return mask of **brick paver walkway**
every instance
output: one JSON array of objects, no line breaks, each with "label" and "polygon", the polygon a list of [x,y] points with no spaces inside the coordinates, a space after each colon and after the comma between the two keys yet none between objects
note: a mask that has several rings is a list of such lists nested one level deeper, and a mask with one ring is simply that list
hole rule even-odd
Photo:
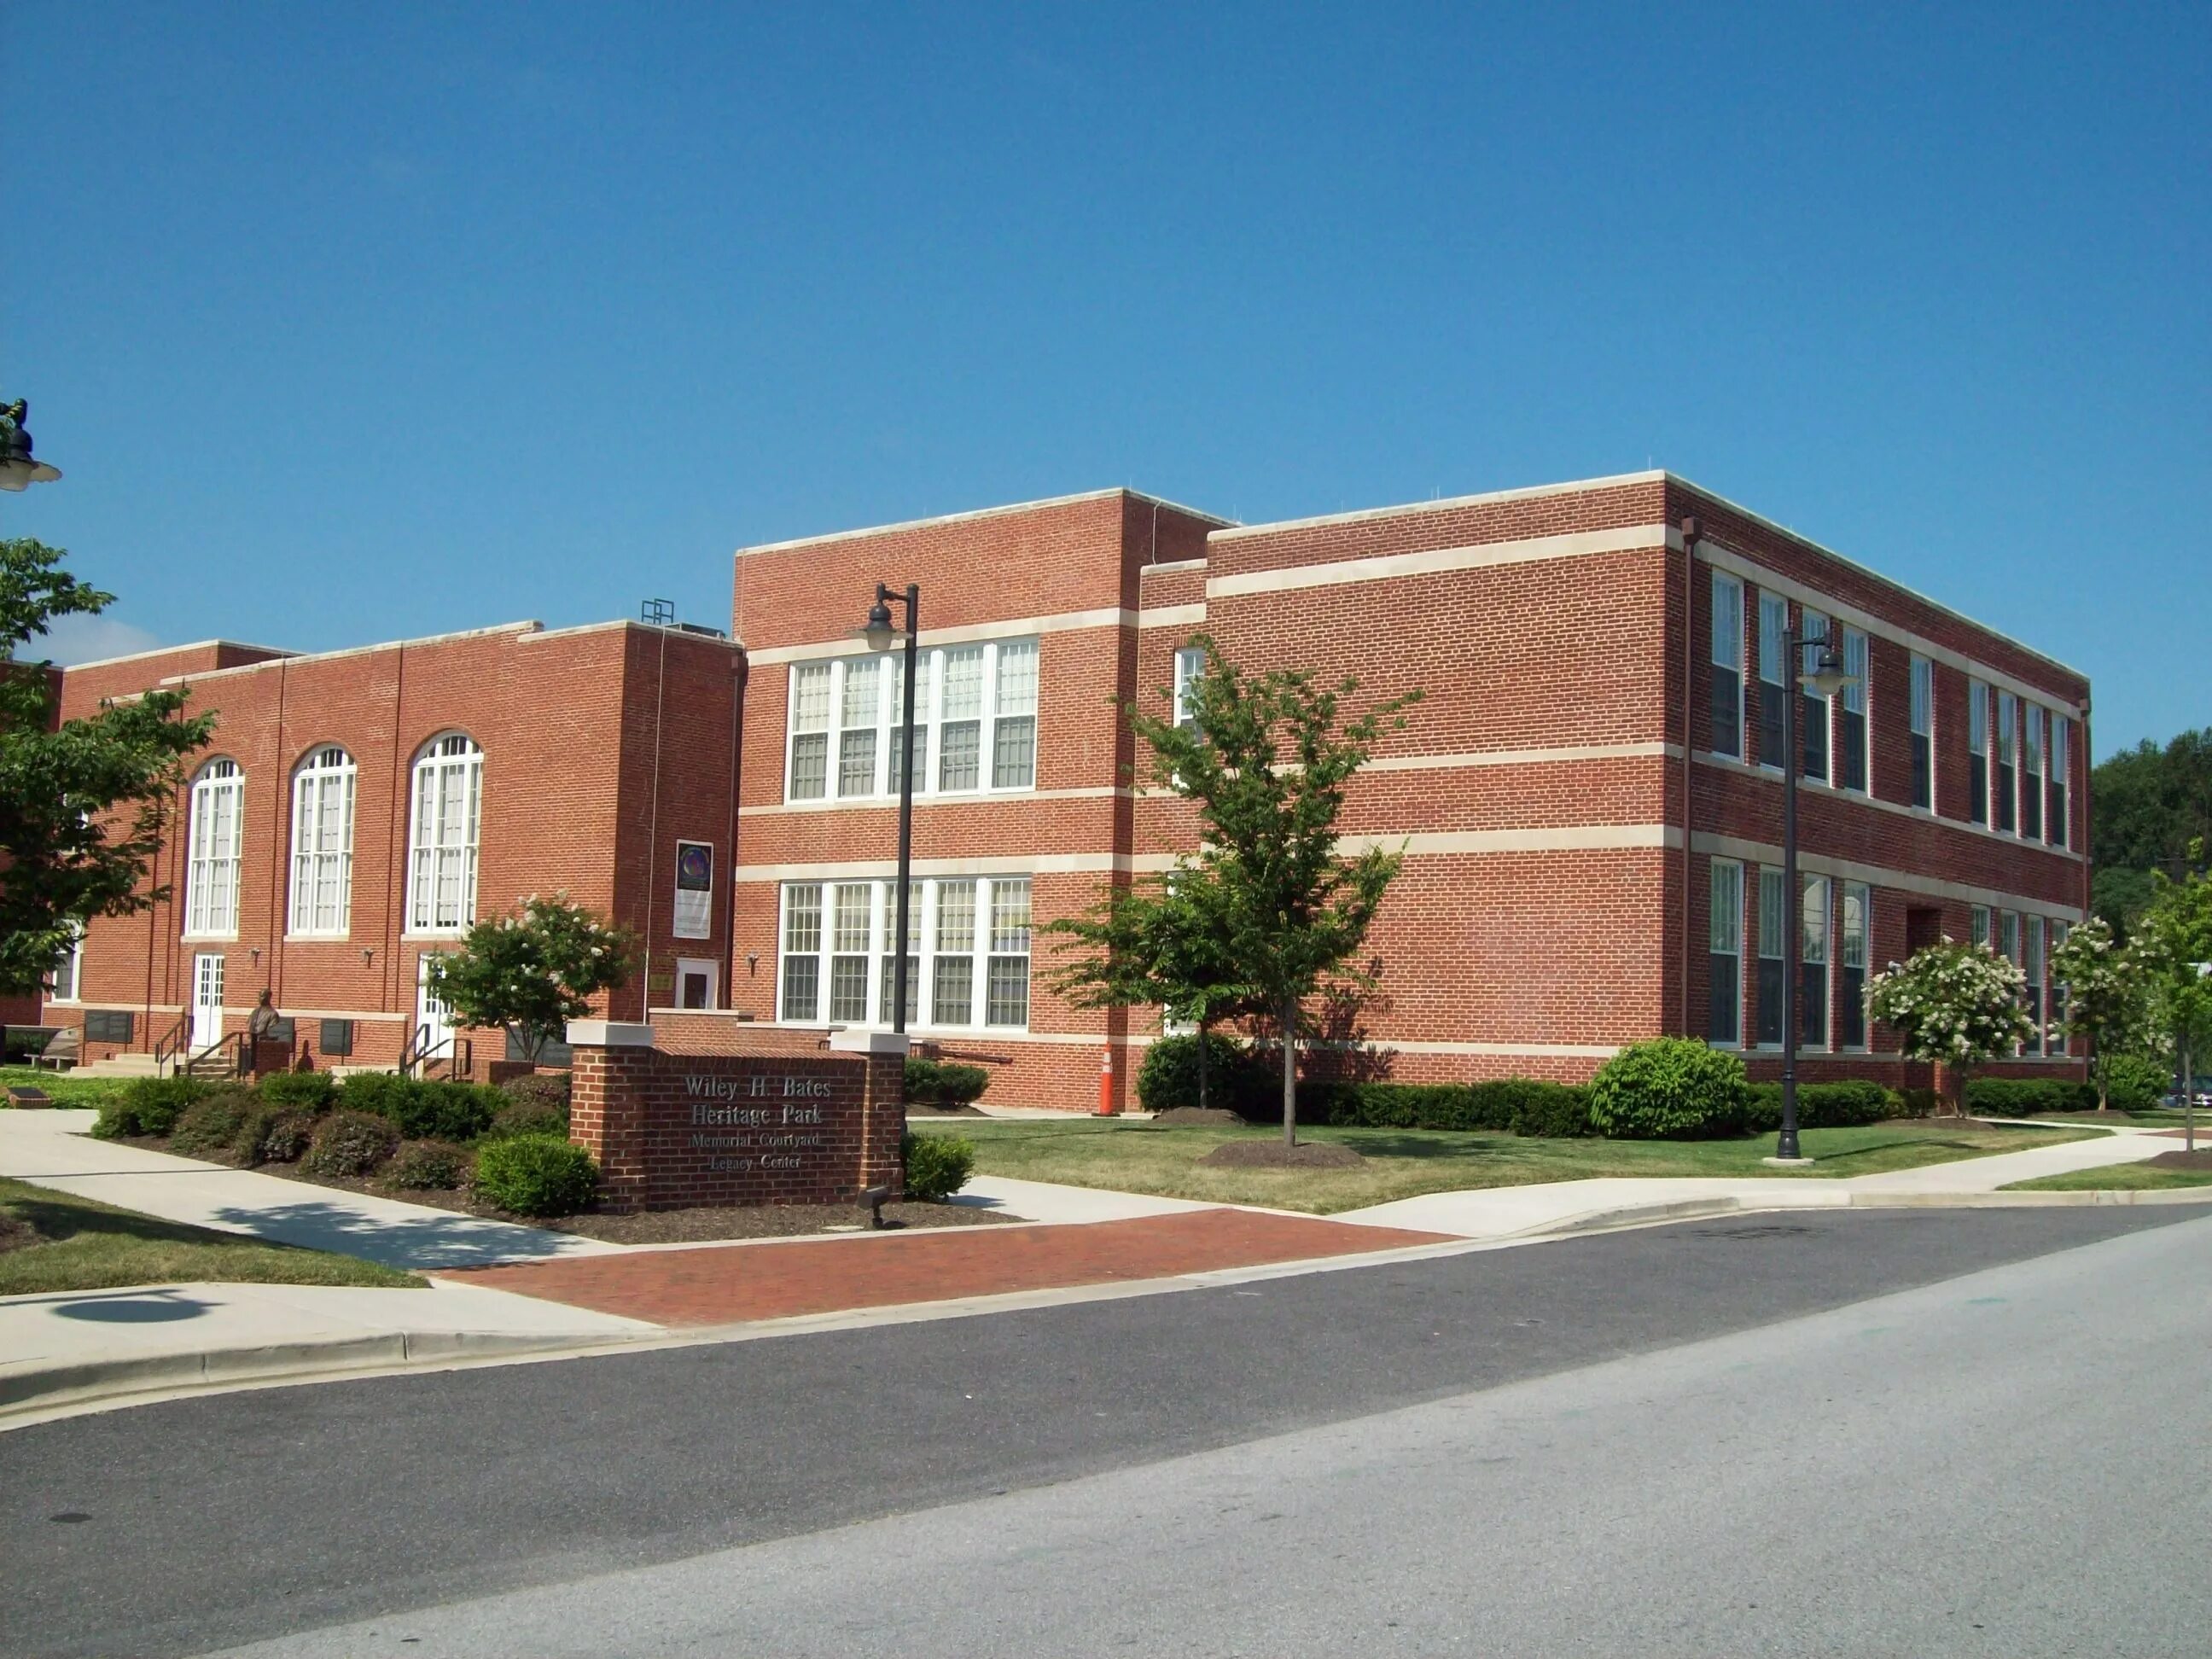
[{"label": "brick paver walkway", "polygon": [[666,1325],[710,1326],[848,1310],[1166,1277],[1211,1270],[1368,1253],[1457,1241],[1437,1234],[1222,1208],[1182,1214],[1089,1224],[902,1231],[839,1239],[647,1251],[473,1270],[448,1275],[457,1279]]}]

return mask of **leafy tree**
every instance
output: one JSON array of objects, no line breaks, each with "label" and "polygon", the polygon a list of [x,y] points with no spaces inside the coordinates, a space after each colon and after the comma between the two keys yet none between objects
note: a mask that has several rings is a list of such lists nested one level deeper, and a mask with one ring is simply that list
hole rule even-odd
[{"label": "leafy tree", "polygon": [[2139,1053],[2152,1041],[2152,1013],[2149,980],[2140,952],[2117,942],[2112,925],[2100,917],[2094,917],[2069,933],[2065,943],[2051,952],[2049,966],[2051,978],[2066,987],[2065,1035],[2085,1039],[2090,1046],[2091,1071],[2099,1088],[2099,1110],[2109,1110],[2114,1062]]},{"label": "leafy tree", "polygon": [[[167,894],[150,879],[185,757],[204,747],[213,728],[212,714],[185,716],[183,690],[155,690],[84,718],[58,723],[53,681],[43,659],[0,663],[0,994],[31,994],[64,961],[88,919],[141,912]],[[60,567],[64,553],[29,538],[0,540],[0,646],[13,654],[61,616],[98,613],[113,597],[79,581]]]},{"label": "leafy tree", "polygon": [[624,984],[635,969],[635,945],[630,935],[600,921],[594,914],[557,893],[550,898],[530,897],[516,913],[481,921],[471,928],[457,951],[430,957],[425,977],[432,994],[449,1006],[457,1024],[504,1028],[533,1064],[570,1021],[589,1013],[591,996]]},{"label": "leafy tree", "polygon": [[[2189,1132],[2188,1148],[2194,1151],[2195,1064],[2212,1044],[2212,879],[2199,867],[2176,881],[2159,873],[2157,895],[2138,923],[2136,943],[2149,981],[2154,1017],[2160,1030],[2171,1033],[2179,1061],[2179,1074]],[[2202,866],[2204,844],[2199,840],[2188,848],[2188,861]]]},{"label": "leafy tree", "polygon": [[2176,878],[2203,865],[2201,854],[2192,856],[2191,845],[2212,841],[2212,727],[2183,732],[2161,749],[2149,740],[2109,757],[2092,769],[2092,854],[2096,869],[2092,907],[2125,938],[2134,921],[2156,897],[2152,872]]},{"label": "leafy tree", "polygon": [[[1340,702],[1358,690],[1352,678],[1326,689],[1302,669],[1242,674],[1201,635],[1206,669],[1188,686],[1187,724],[1131,709],[1131,726],[1151,751],[1154,782],[1198,807],[1200,849],[1178,860],[1172,883],[1186,896],[1168,927],[1188,949],[1188,957],[1134,950],[1128,959],[1136,969],[1176,967],[1182,988],[1171,1003],[1193,1007],[1206,986],[1234,991],[1234,1003],[1267,1012],[1280,1032],[1285,1141],[1295,1144],[1297,1047],[1301,1004],[1324,988],[1365,988],[1370,976],[1352,966],[1402,856],[1377,848],[1341,857],[1336,829],[1346,787],[1387,729],[1400,729],[1418,691],[1378,703],[1340,726]],[[1121,902],[1158,901],[1158,890],[1130,887]],[[1146,936],[1133,924],[1123,938],[1140,945]]]},{"label": "leafy tree", "polygon": [[1905,964],[1893,963],[1869,987],[1868,1005],[1871,1017],[1899,1032],[1906,1057],[1946,1065],[1954,1111],[1962,1112],[1965,1081],[1971,1070],[2032,1040],[2036,1027],[2024,1004],[2026,981],[2022,969],[1985,945],[1945,941],[1915,952]]}]

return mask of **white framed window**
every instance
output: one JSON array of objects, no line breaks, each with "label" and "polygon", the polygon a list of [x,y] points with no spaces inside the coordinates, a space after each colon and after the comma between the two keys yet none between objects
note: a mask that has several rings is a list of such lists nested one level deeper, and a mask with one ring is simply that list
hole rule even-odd
[{"label": "white framed window", "polygon": [[1786,951],[1787,948],[1786,887],[1781,868],[1761,866],[1759,874],[1757,1000],[1757,1042],[1759,1047],[1778,1048],[1783,1045],[1786,1012]]},{"label": "white framed window", "polygon": [[234,760],[218,757],[202,767],[191,788],[185,936],[194,938],[235,938],[238,927],[238,905],[242,836],[243,773]]},{"label": "white framed window", "polygon": [[2045,918],[2039,915],[2029,915],[2025,920],[2024,995],[2035,1030],[2027,1046],[2028,1052],[2040,1054],[2045,1052]]},{"label": "white framed window", "polygon": [[1801,675],[1806,664],[1815,660],[1830,639],[1830,620],[1820,612],[1800,608],[1800,631],[1803,637],[1800,665],[1802,776],[1828,782],[1834,775],[1831,756],[1830,700],[1806,690]]},{"label": "white framed window", "polygon": [[1826,877],[1806,876],[1802,878],[1802,946],[1800,994],[1802,1016],[1800,1030],[1801,1047],[1814,1050],[1829,1048],[1829,950],[1831,884]]},{"label": "white framed window", "polygon": [[1911,740],[1912,805],[1933,811],[1935,802],[1933,725],[1933,663],[1928,659],[1914,654],[1910,660],[1910,727]]},{"label": "white framed window", "polygon": [[1871,890],[1864,884],[1844,882],[1842,885],[1838,933],[1838,1009],[1839,1046],[1847,1050],[1864,1051],[1869,1047],[1865,1000],[1868,939],[1871,924]]},{"label": "white framed window", "polygon": [[1838,692],[1835,720],[1838,752],[1837,782],[1841,789],[1863,793],[1869,793],[1868,697],[1869,639],[1863,632],[1847,627],[1841,629],[1843,665],[1850,677]]},{"label": "white framed window", "polygon": [[1972,943],[1978,946],[1989,947],[1992,943],[1992,914],[1989,907],[1975,904],[1970,909],[1970,936]]},{"label": "white framed window", "polygon": [[2022,770],[2021,785],[2020,818],[2021,835],[2029,840],[2043,839],[2045,712],[2041,706],[2030,702],[2022,704]]},{"label": "white framed window", "polygon": [[[915,1029],[1025,1029],[1028,1022],[1030,970],[1030,880],[1026,875],[920,880],[914,884],[909,896],[908,1021]],[[782,887],[779,1017],[785,1023],[889,1025],[895,992],[896,884],[886,880],[789,883]]]},{"label": "white framed window", "polygon": [[1193,687],[1204,676],[1206,666],[1206,654],[1203,647],[1186,646],[1176,649],[1174,660],[1173,701],[1174,724],[1179,727],[1192,724],[1195,717],[1193,699]]},{"label": "white framed window", "polygon": [[2017,787],[2018,702],[2013,693],[1999,690],[1997,696],[1996,760],[1995,786],[1995,828],[2010,834],[2017,830]]},{"label": "white framed window", "polygon": [[1988,689],[1980,680],[1968,679],[1969,821],[1985,825],[1989,823],[1990,776]]},{"label": "white framed window", "polygon": [[475,921],[483,753],[473,739],[462,733],[447,733],[434,739],[419,751],[412,769],[409,889],[407,931],[411,933],[459,933]]},{"label": "white framed window", "polygon": [[349,932],[351,870],[357,769],[352,758],[343,748],[333,745],[316,748],[295,772],[291,832],[292,861],[288,932],[298,937],[343,937]]},{"label": "white framed window", "polygon": [[[2046,976],[2049,981],[2045,998],[2048,1024],[2048,1048],[2051,1054],[2063,1056],[2069,1053],[2069,1043],[2064,1030],[2068,1010],[2068,988],[2065,983],[2049,975],[2049,961],[2046,957]],[[2051,953],[2054,956],[2066,945],[2070,934],[2069,923],[2055,918],[2049,922]]]},{"label": "white framed window", "polygon": [[1787,742],[1785,637],[1790,629],[1790,605],[1783,595],[1762,590],[1759,598],[1759,764],[1779,771]]},{"label": "white framed window", "polygon": [[1711,748],[1713,753],[1739,759],[1742,757],[1744,615],[1742,584],[1734,577],[1717,570],[1711,576],[1710,698],[1711,708]]},{"label": "white framed window", "polygon": [[2048,767],[2045,817],[2046,841],[2054,847],[2065,848],[2069,842],[2069,721],[2067,716],[2053,712],[2050,718]]},{"label": "white framed window", "polygon": [[71,1003],[81,1000],[84,945],[84,934],[81,927],[76,933],[70,951],[56,968],[47,981],[46,997],[49,1001]]},{"label": "white framed window", "polygon": [[[918,797],[1027,791],[1035,787],[1038,716],[1040,647],[1034,638],[926,648],[919,652],[915,686],[915,793]],[[793,801],[895,799],[900,791],[900,725],[904,701],[903,651],[861,654],[792,665],[788,705],[785,799]]]},{"label": "white framed window", "polygon": [[1739,1047],[1741,1041],[1741,955],[1744,934],[1743,897],[1743,866],[1737,861],[1716,859],[1711,864],[1709,908],[1709,1002],[1708,1041],[1719,1046]]}]

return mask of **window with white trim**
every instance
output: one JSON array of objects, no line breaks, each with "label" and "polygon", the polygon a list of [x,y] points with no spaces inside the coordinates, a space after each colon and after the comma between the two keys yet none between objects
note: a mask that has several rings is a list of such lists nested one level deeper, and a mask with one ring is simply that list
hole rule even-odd
[{"label": "window with white trim", "polygon": [[1815,695],[1805,687],[1802,676],[1806,665],[1818,660],[1817,653],[1825,647],[1831,635],[1828,618],[1818,611],[1800,608],[1800,631],[1804,639],[1801,647],[1800,681],[1802,763],[1802,776],[1826,782],[1832,776],[1830,750],[1830,700]]},{"label": "window with white trim", "polygon": [[1978,946],[1987,948],[1992,945],[1992,913],[1989,907],[1975,904],[1970,909],[1970,936],[1972,943]]},{"label": "window with white trim", "polygon": [[1989,708],[1988,688],[1978,679],[1969,678],[1967,684],[1968,704],[1969,799],[1968,816],[1970,822],[1986,825],[1989,821],[1990,781],[1989,750]]},{"label": "window with white trim", "polygon": [[1870,888],[1863,883],[1842,883],[1838,931],[1838,1006],[1840,1046],[1846,1050],[1864,1050],[1869,1047],[1866,1002],[1867,941],[1870,927]]},{"label": "window with white trim", "polygon": [[1758,1046],[1780,1048],[1784,1042],[1786,994],[1787,906],[1784,871],[1764,866],[1759,871],[1757,1014]]},{"label": "window with white trim", "polygon": [[1800,987],[1802,1017],[1800,1030],[1801,1047],[1822,1050],[1829,1047],[1829,951],[1831,885],[1826,877],[1806,876],[1802,878],[1802,946]]},{"label": "window with white trim", "polygon": [[242,833],[242,773],[234,760],[222,757],[207,763],[197,776],[191,790],[185,937],[230,938],[236,937]]},{"label": "window with white trim", "polygon": [[1716,859],[1711,864],[1709,908],[1709,1042],[1729,1047],[1740,1046],[1741,1038],[1741,957],[1743,937],[1743,866],[1737,861]]},{"label": "window with white trim", "polygon": [[2020,829],[2024,839],[2041,840],[2044,789],[2043,770],[2045,711],[2038,705],[2028,702],[2021,706],[2022,759],[2020,806]]},{"label": "window with white trim", "polygon": [[[2064,1030],[2068,1008],[2068,988],[2065,983],[2047,974],[2048,983],[2046,995],[2050,1033],[2049,1049],[2053,1054],[2064,1055],[2069,1052],[2069,1044]],[[2070,925],[2065,921],[2052,918],[2049,925],[2051,953],[2054,956],[2065,946],[2070,934]]]},{"label": "window with white trim", "polygon": [[343,747],[325,746],[314,750],[295,771],[291,830],[292,860],[289,933],[298,937],[344,937],[349,931],[356,766]]},{"label": "window with white trim", "polygon": [[1717,570],[1711,574],[1710,696],[1711,748],[1713,753],[1740,759],[1742,756],[1744,617],[1742,585],[1736,578]]},{"label": "window with white trim", "polygon": [[[909,901],[908,1024],[917,1029],[1024,1029],[1028,1024],[1030,971],[1030,878],[1025,876],[920,879],[912,885]],[[779,1018],[787,1023],[889,1025],[894,995],[896,884],[887,881],[786,883],[782,888]]]},{"label": "window with white trim", "polygon": [[1176,649],[1174,660],[1173,702],[1174,724],[1179,727],[1192,724],[1195,718],[1193,688],[1206,672],[1206,654],[1204,647],[1188,646]]},{"label": "window with white trim", "polygon": [[1851,677],[1840,690],[1837,699],[1836,722],[1838,768],[1838,785],[1843,789],[1864,793],[1869,793],[1869,767],[1867,704],[1869,653],[1868,635],[1847,626],[1842,629],[1842,659],[1846,672]]},{"label": "window with white trim", "polygon": [[76,933],[70,951],[56,967],[47,980],[46,994],[48,1001],[73,1002],[81,1000],[84,942],[84,933],[80,928]]},{"label": "window with white trim", "polygon": [[459,933],[475,921],[481,811],[483,751],[471,738],[461,733],[447,733],[433,740],[419,752],[412,769],[407,931],[411,933]]},{"label": "window with white trim", "polygon": [[1911,737],[1912,805],[1932,811],[1935,805],[1933,754],[1933,663],[1928,659],[1914,654],[1910,660],[1910,727]]},{"label": "window with white trim", "polygon": [[1995,787],[1996,828],[2003,832],[2014,832],[2017,825],[2017,760],[2018,702],[2012,692],[2000,690],[1997,695],[1997,718]]},{"label": "window with white trim", "polygon": [[2045,1052],[2045,920],[2040,915],[2030,915],[2025,918],[2025,952],[2023,964],[2026,978],[2024,995],[2034,1030],[2027,1045],[2027,1052],[2039,1054]]},{"label": "window with white trim", "polygon": [[1759,601],[1759,764],[1779,770],[1787,744],[1785,640],[1790,626],[1790,606],[1784,596],[1761,590]]},{"label": "window with white trim", "polygon": [[[924,648],[918,653],[914,737],[915,796],[924,799],[951,794],[1027,791],[1035,788],[1041,652],[1034,638]],[[900,789],[900,729],[904,698],[903,652],[850,655],[791,665],[785,799],[789,802],[896,798]]]},{"label": "window with white trim", "polygon": [[2046,838],[2051,845],[2064,848],[2069,842],[2069,721],[2068,716],[2054,712],[2050,718],[2046,813]]}]

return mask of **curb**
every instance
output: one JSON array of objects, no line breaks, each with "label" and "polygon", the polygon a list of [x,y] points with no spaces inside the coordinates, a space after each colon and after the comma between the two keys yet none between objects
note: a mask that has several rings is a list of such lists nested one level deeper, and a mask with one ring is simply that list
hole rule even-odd
[{"label": "curb", "polygon": [[1765,1214],[1847,1209],[1987,1209],[2132,1206],[2212,1205],[2212,1186],[2200,1188],[2098,1189],[2043,1192],[1996,1191],[1978,1193],[1848,1192],[1814,1202],[1777,1202],[1765,1197],[1722,1197],[1663,1201],[1589,1212],[1497,1237],[1499,1240],[1528,1241],[1739,1214]]},{"label": "curb", "polygon": [[659,1340],[657,1333],[601,1337],[459,1332],[398,1332],[301,1342],[86,1361],[0,1372],[0,1432],[78,1407],[126,1405],[141,1397],[362,1373],[436,1368],[473,1361],[586,1352]]}]

